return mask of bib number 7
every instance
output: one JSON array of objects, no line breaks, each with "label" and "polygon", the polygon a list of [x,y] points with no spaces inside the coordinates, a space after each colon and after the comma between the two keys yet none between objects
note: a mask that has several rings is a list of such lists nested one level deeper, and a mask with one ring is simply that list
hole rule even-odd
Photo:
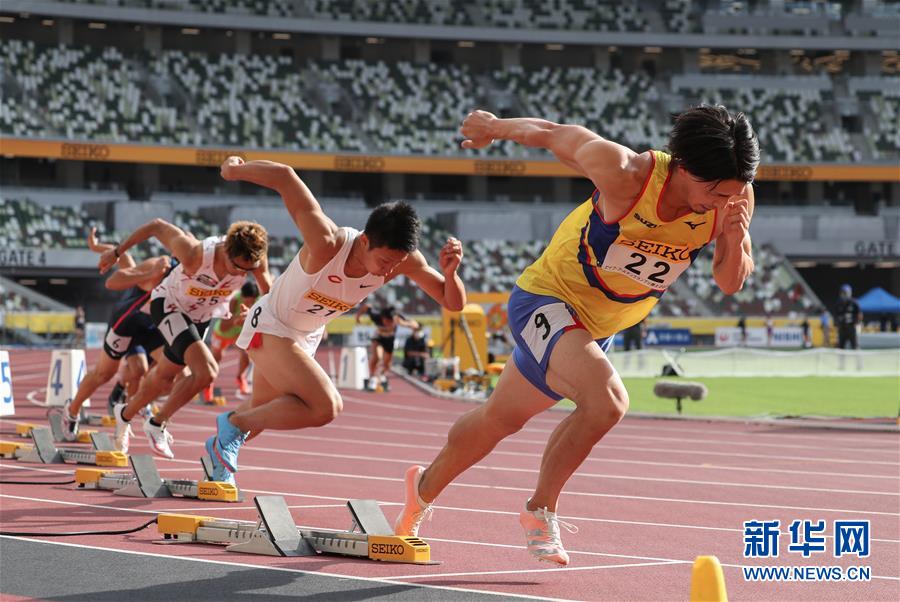
[{"label": "bib number 7", "polygon": [[160,322],[158,327],[168,346],[172,346],[176,338],[182,333],[188,330],[190,326],[187,322],[183,314],[176,312],[166,315]]}]

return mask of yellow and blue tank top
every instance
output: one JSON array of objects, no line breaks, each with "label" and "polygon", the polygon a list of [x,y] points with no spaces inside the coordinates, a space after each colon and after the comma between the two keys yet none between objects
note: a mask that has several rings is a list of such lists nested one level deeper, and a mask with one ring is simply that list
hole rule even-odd
[{"label": "yellow and blue tank top", "polygon": [[651,151],[653,167],[634,203],[622,218],[615,222],[604,221],[599,208],[599,191],[595,190],[591,197],[569,214],[559,227],[542,255],[521,274],[516,285],[528,292],[556,297],[569,304],[594,338],[608,337],[640,321],[646,317],[668,288],[691,264],[700,252],[711,240],[715,227],[717,215],[715,211],[704,214],[690,213],[670,222],[663,221],[658,214],[659,203],[671,176],[671,156],[661,151]]}]

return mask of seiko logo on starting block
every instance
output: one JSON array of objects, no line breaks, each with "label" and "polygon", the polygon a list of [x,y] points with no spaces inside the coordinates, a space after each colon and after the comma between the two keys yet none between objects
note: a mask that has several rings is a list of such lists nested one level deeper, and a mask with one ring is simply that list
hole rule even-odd
[{"label": "seiko logo on starting block", "polygon": [[430,559],[430,547],[425,541],[415,537],[369,535],[368,540],[368,557],[373,560],[397,562],[419,562]]},{"label": "seiko logo on starting block", "polygon": [[371,554],[389,555],[402,556],[405,551],[404,546],[400,544],[372,544],[371,549]]}]

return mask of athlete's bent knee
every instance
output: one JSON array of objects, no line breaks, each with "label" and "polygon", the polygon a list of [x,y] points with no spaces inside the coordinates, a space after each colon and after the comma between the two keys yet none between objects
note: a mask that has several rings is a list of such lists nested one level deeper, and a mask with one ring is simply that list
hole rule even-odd
[{"label": "athlete's bent knee", "polygon": [[521,430],[527,422],[530,416],[524,416],[514,413],[499,411],[495,408],[490,406],[483,406],[474,411],[480,411],[487,426],[492,430],[505,437],[513,434]]},{"label": "athlete's bent knee", "polygon": [[103,382],[107,382],[114,377],[118,369],[118,365],[114,364],[109,366],[101,364],[94,369],[94,373],[96,377]]},{"label": "athlete's bent knee", "polygon": [[313,411],[311,419],[311,426],[323,426],[328,424],[334,420],[342,411],[343,407],[342,398],[338,392],[334,391],[328,398],[326,403],[321,404]]},{"label": "athlete's bent knee", "polygon": [[605,431],[616,425],[624,416],[629,406],[629,396],[623,385],[611,384],[590,393],[581,403],[577,404],[577,408],[581,415],[581,419],[587,422],[597,429]]},{"label": "athlete's bent knee", "polygon": [[201,365],[196,367],[196,370],[192,365],[191,371],[194,376],[196,384],[202,388],[206,388],[216,380],[218,373],[218,365],[214,362],[203,362]]}]

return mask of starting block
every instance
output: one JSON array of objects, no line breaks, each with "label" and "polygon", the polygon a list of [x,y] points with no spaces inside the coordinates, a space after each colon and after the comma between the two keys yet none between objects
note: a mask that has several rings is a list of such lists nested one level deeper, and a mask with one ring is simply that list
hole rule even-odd
[{"label": "starting block", "polygon": [[56,447],[50,429],[46,428],[35,428],[31,430],[32,445],[14,442],[0,442],[0,457],[18,459],[25,462],[44,463],[73,463],[104,466],[124,467],[128,465],[128,456],[122,452],[116,451],[112,441],[107,433],[90,432],[90,439],[93,446],[93,450]]},{"label": "starting block", "polygon": [[[54,442],[62,442],[66,441],[64,434],[63,418],[61,412],[52,412],[48,414],[48,420],[50,424],[50,428]],[[83,443],[92,443],[91,434],[98,432],[94,430],[79,430],[75,441]],[[17,427],[17,433],[20,431]]]},{"label": "starting block", "polygon": [[90,414],[86,414],[82,409],[80,423],[83,424],[93,426],[98,426],[115,427],[115,417],[110,415]]},{"label": "starting block", "polygon": [[212,501],[235,502],[243,501],[242,495],[235,485],[211,480],[212,465],[208,457],[201,459],[206,477],[203,481],[162,479],[152,457],[145,455],[130,456],[130,463],[134,473],[123,473],[100,469],[78,468],[75,473],[76,488],[112,490],[115,495],[149,498],[180,497]]},{"label": "starting block", "polygon": [[390,562],[418,564],[440,564],[430,560],[430,545],[416,537],[396,536],[375,500],[351,500],[348,504],[355,530],[347,532],[318,531],[301,529],[296,526],[284,498],[280,496],[258,496],[253,499],[259,515],[257,522],[234,521],[208,517],[178,514],[158,514],[158,530],[169,543],[200,543],[226,545],[227,551],[274,556],[293,557],[333,554]]}]

